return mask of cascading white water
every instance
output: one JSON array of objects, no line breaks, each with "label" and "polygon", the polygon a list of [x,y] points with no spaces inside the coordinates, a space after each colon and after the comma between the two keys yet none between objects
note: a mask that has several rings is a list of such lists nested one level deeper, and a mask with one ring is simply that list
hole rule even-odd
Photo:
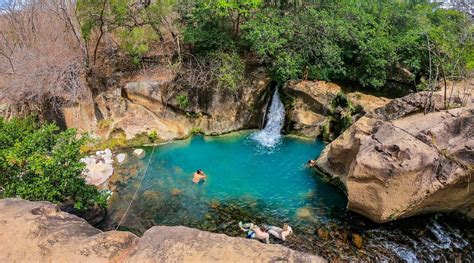
[{"label": "cascading white water", "polygon": [[278,145],[281,140],[281,135],[280,133],[284,123],[285,114],[285,110],[283,104],[280,99],[278,89],[276,89],[273,95],[271,103],[270,108],[266,117],[267,121],[265,128],[254,134],[253,134],[251,138],[256,141],[263,146],[268,148],[272,148]]}]

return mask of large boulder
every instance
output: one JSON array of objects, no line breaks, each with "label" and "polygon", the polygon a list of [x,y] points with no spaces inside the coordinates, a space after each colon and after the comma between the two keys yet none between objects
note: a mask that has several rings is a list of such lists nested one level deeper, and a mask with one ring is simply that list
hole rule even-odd
[{"label": "large boulder", "polygon": [[242,238],[234,238],[221,234],[216,234],[186,227],[181,226],[175,227],[160,226],[149,229],[141,238],[137,245],[131,252],[126,262],[215,262],[219,261],[232,262],[274,262],[278,261],[293,262],[324,262],[324,260],[318,257],[289,249],[280,245],[267,245],[255,240],[251,240]]},{"label": "large boulder", "polygon": [[414,93],[408,95],[391,101],[384,106],[372,110],[369,115],[373,117],[385,120],[394,120],[417,113],[424,113],[443,110],[447,107],[448,108],[469,107],[474,106],[474,96],[472,96],[472,85],[474,84],[472,79],[459,82],[448,82],[446,90],[442,89],[431,92],[426,91],[422,92]]},{"label": "large boulder", "polygon": [[[330,109],[330,104],[337,94],[343,91],[342,87],[334,83],[323,81],[290,80],[285,84],[282,91],[288,97],[290,97],[291,105],[287,109],[287,131],[306,137],[317,137],[320,133],[321,129],[321,125],[325,122],[327,114]],[[354,106],[360,107],[363,112],[371,112],[375,109],[385,105],[391,100],[359,92],[348,92],[347,96]]]},{"label": "large boulder", "polygon": [[[319,169],[342,182],[348,195],[348,208],[369,218],[376,222],[385,222],[422,213],[458,211],[474,218],[474,196],[470,181],[473,173],[474,157],[474,107],[467,107],[427,114],[415,113],[407,115],[408,109],[393,107],[405,103],[412,109],[419,107],[407,97],[391,103],[375,111],[379,113],[370,117],[362,117],[338,138],[326,147],[317,161]],[[397,116],[407,116],[402,119]]]},{"label": "large boulder", "polygon": [[33,202],[20,199],[1,199],[0,204],[0,262],[191,262],[214,262],[218,261],[233,262],[273,262],[277,261],[294,262],[326,262],[321,257],[295,251],[280,245],[267,245],[255,240],[231,237],[221,234],[216,234],[185,227],[154,227],[145,232],[143,237],[139,238],[130,232],[114,231],[103,232],[91,226],[84,220],[78,217],[59,210],[57,206],[47,202]]},{"label": "large boulder", "polygon": [[114,171],[113,164],[114,163],[112,155],[112,151],[110,149],[106,149],[103,151],[97,151],[95,155],[88,156],[81,159],[82,162],[86,164],[83,174],[84,178],[87,183],[92,185],[99,186],[105,183],[112,175]]},{"label": "large boulder", "polygon": [[313,81],[295,80],[291,80],[286,83],[283,91],[287,94],[294,97],[298,100],[302,101],[306,105],[314,112],[318,113],[323,114],[328,110],[329,105],[336,94],[342,91],[342,88],[338,85],[334,83],[323,81]]},{"label": "large boulder", "polygon": [[89,225],[85,220],[73,215],[60,211],[57,206],[47,202],[32,202],[19,199],[1,199],[0,204],[0,262],[117,262],[123,259],[138,239],[133,233],[113,231],[103,232]]}]

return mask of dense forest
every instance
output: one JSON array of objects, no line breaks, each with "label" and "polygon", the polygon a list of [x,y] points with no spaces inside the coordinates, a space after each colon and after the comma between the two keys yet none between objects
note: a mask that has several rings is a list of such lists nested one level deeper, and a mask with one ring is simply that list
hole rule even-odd
[{"label": "dense forest", "polygon": [[[306,1],[219,0],[151,1],[120,0],[39,0],[35,1],[7,1],[1,6],[0,73],[1,97],[17,103],[40,105],[46,102],[69,102],[90,98],[106,85],[107,80],[113,72],[145,69],[150,63],[160,63],[177,73],[176,84],[180,89],[213,88],[234,92],[245,82],[246,70],[253,65],[264,66],[277,84],[281,84],[290,79],[326,80],[347,83],[353,86],[368,89],[397,89],[418,91],[435,87],[440,80],[465,78],[474,67],[474,48],[472,18],[467,12],[443,8],[438,4],[425,0],[387,1],[320,0]],[[468,1],[460,1],[456,7],[461,10],[470,10]],[[188,103],[183,96],[180,101]]]}]

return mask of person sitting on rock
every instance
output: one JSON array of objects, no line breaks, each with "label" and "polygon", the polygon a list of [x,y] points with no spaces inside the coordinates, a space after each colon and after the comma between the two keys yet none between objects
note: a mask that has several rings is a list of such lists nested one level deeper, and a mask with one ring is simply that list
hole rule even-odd
[{"label": "person sitting on rock", "polygon": [[256,225],[255,224],[252,228],[252,229],[254,232],[255,233],[254,238],[263,241],[265,241],[265,243],[269,244],[269,233],[265,232],[265,230],[263,228],[259,227]]},{"label": "person sitting on rock", "polygon": [[257,226],[252,223],[247,223],[243,224],[242,222],[239,222],[239,226],[242,231],[246,232],[247,235],[246,238],[257,239],[264,241],[268,244],[269,244],[269,234],[264,231],[266,230],[262,227]]},{"label": "person sitting on rock", "polygon": [[267,230],[268,228],[268,233],[279,239],[283,240],[284,242],[286,239],[286,237],[293,233],[293,231],[291,227],[287,224],[284,224],[282,228],[274,226],[266,226]]},{"label": "person sitting on rock", "polygon": [[254,225],[253,223],[247,223],[243,224],[241,220],[239,223],[239,228],[246,233],[246,238],[255,238],[255,233],[252,229]]},{"label": "person sitting on rock", "polygon": [[193,183],[197,184],[201,182],[202,181],[204,181],[207,177],[203,172],[201,169],[197,170],[193,175]]}]

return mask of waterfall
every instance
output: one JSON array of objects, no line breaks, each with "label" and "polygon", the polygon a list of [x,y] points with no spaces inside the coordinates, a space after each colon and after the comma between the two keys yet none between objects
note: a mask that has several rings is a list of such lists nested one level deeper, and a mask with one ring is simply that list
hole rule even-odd
[{"label": "waterfall", "polygon": [[260,144],[265,147],[271,148],[275,147],[279,143],[281,139],[281,135],[280,133],[284,123],[285,114],[285,110],[283,104],[280,99],[278,89],[276,89],[273,95],[268,113],[266,115],[267,121],[264,129],[257,132],[253,134],[251,138],[256,141]]}]

